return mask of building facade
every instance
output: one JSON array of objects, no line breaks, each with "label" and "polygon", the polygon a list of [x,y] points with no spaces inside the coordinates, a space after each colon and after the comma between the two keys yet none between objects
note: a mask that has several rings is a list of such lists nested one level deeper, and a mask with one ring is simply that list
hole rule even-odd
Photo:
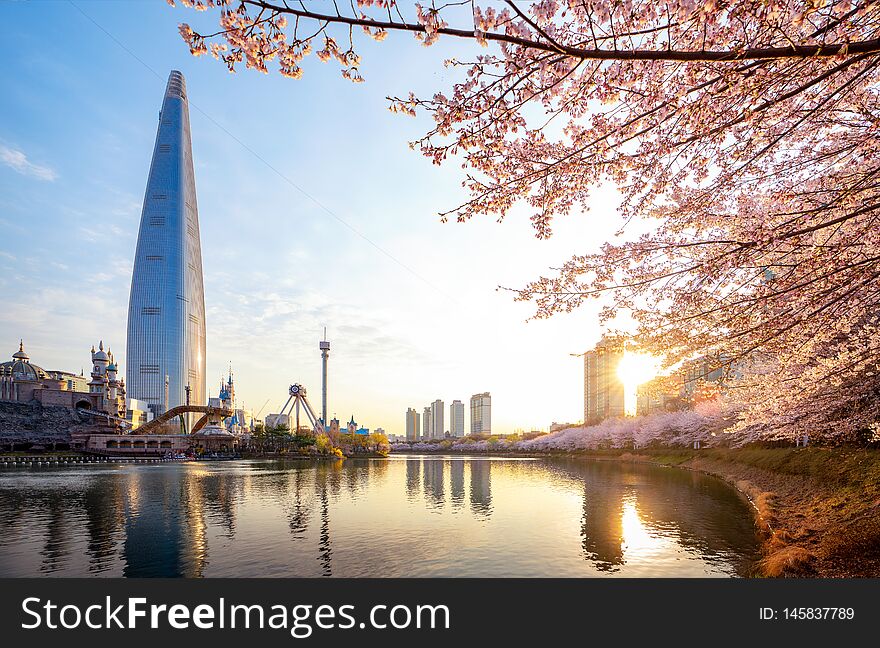
[{"label": "building facade", "polygon": [[708,383],[715,383],[720,386],[728,377],[726,373],[735,373],[730,369],[731,361],[728,357],[720,355],[702,356],[683,363],[680,372],[682,386],[680,392],[681,397],[688,401],[693,402],[703,384]]},{"label": "building facade", "polygon": [[445,404],[441,399],[437,399],[432,403],[430,407],[432,423],[432,439],[442,439],[445,435],[445,418],[444,413]]},{"label": "building facade", "polygon": [[104,351],[103,341],[101,341],[97,352],[93,346],[91,350],[92,370],[89,385],[89,395],[92,402],[92,409],[120,418],[126,418],[126,390],[124,382],[118,376],[118,366],[110,350]]},{"label": "building facade", "polygon": [[465,421],[464,404],[459,400],[454,400],[450,406],[450,435],[457,438],[465,436]]},{"label": "building facade", "polygon": [[287,427],[289,430],[290,424],[290,418],[288,414],[271,413],[266,415],[264,422],[265,429],[269,429],[281,427]]},{"label": "building facade", "polygon": [[412,408],[408,408],[406,414],[406,439],[409,441],[418,441],[420,438],[420,418],[418,412]]},{"label": "building facade", "polygon": [[593,350],[587,351],[584,355],[584,421],[586,425],[597,423],[607,418],[625,415],[625,387],[616,373],[624,352],[624,345],[621,339],[603,337]]},{"label": "building facade", "polygon": [[472,395],[470,402],[470,434],[491,434],[491,396],[489,392]]},{"label": "building facade", "polygon": [[429,440],[433,438],[433,433],[431,408],[426,406],[423,410],[422,419],[422,440]]},{"label": "building facade", "polygon": [[155,415],[186,402],[188,386],[190,403],[202,405],[206,399],[205,368],[205,311],[199,224],[186,87],[183,74],[173,70],[169,77],[162,106],[140,222],[129,303],[127,349],[127,382],[130,395],[135,399],[146,402]]},{"label": "building facade", "polygon": [[126,389],[124,380],[118,376],[118,367],[110,350],[105,351],[102,341],[97,351],[92,346],[90,359],[92,368],[89,378],[62,371],[48,371],[37,365],[31,363],[22,340],[11,361],[0,363],[0,400],[23,402],[37,401],[44,406],[57,406],[95,411],[120,419],[126,419]]}]

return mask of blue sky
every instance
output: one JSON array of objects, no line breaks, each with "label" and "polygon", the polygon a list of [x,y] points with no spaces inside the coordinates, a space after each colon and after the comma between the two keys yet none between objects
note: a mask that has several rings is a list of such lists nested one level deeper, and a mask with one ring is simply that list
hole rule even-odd
[{"label": "blue sky", "polygon": [[437,168],[406,144],[430,128],[429,117],[408,118],[388,112],[386,95],[431,94],[453,80],[442,59],[471,51],[469,43],[447,41],[426,49],[410,37],[392,35],[381,44],[360,38],[365,83],[354,85],[342,79],[337,66],[308,59],[300,82],[243,69],[232,76],[213,58],[192,58],[177,32],[177,23],[210,24],[217,16],[172,8],[161,2],[60,2],[0,3],[0,295],[0,355],[12,354],[21,336],[34,362],[50,369],[78,370],[88,364],[88,348],[102,338],[123,364],[128,293],[139,218],[165,81],[171,68],[183,71],[188,85],[204,264],[208,336],[208,386],[212,394],[229,361],[234,365],[239,400],[264,414],[279,410],[291,381],[303,382],[319,403],[320,363],[317,344],[325,325],[331,342],[329,410],[342,418],[402,434],[406,407],[421,408],[435,399],[466,401],[473,392],[493,393],[493,427],[499,432],[547,427],[552,420],[579,420],[582,415],[582,366],[568,354],[589,348],[600,335],[594,306],[546,321],[526,322],[533,309],[495,287],[521,285],[573,254],[593,250],[619,226],[612,190],[598,191],[591,212],[558,220],[552,240],[534,240],[526,209],[513,211],[500,225],[492,217],[464,224],[441,224],[436,212],[456,206],[464,199],[458,166]]}]

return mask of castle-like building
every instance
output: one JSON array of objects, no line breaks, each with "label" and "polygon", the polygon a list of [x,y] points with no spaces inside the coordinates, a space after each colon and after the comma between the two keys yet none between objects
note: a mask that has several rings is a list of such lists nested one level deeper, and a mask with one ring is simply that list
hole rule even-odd
[{"label": "castle-like building", "polygon": [[0,400],[19,402],[37,402],[45,406],[60,406],[78,409],[87,409],[120,418],[126,417],[126,391],[124,379],[118,377],[118,367],[109,348],[105,352],[102,340],[97,351],[91,347],[91,379],[87,382],[85,376],[62,371],[50,371],[32,363],[21,340],[18,351],[14,352],[10,361],[0,363]]},{"label": "castle-like building", "polygon": [[[225,419],[224,423],[227,429],[237,435],[251,433],[254,428],[254,416],[252,411],[245,409],[236,401],[234,377],[231,365],[225,382],[221,377],[218,396],[209,398],[208,402],[209,406],[221,409],[225,409],[233,412],[232,416]],[[289,419],[282,421],[276,421],[276,425],[281,423],[289,424]]]},{"label": "castle-like building", "polygon": [[105,351],[101,340],[98,351],[92,346],[91,351],[92,366],[91,379],[88,385],[89,389],[89,397],[92,404],[90,409],[121,418],[126,418],[126,393],[124,379],[118,377],[118,367],[110,350]]}]

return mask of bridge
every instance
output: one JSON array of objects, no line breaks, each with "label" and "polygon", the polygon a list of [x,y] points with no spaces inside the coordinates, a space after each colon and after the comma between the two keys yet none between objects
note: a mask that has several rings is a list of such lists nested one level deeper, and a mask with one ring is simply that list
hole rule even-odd
[{"label": "bridge", "polygon": [[232,416],[234,411],[224,408],[219,408],[201,405],[181,405],[170,409],[161,415],[133,430],[132,434],[136,435],[151,434],[155,432],[160,426],[172,420],[176,417],[188,413],[203,413],[204,415],[195,424],[190,432],[196,432],[205,426],[211,418],[218,420]]},{"label": "bridge", "polygon": [[106,413],[80,407],[75,409],[79,414],[105,419],[109,423],[114,423],[123,428],[131,429],[131,421],[120,417],[111,415]]}]

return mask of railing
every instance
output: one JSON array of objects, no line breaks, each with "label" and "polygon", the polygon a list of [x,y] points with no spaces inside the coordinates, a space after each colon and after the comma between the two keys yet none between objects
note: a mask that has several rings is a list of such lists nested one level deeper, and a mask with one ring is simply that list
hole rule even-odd
[{"label": "railing", "polygon": [[0,468],[19,467],[55,467],[67,465],[103,464],[109,463],[116,464],[153,463],[176,461],[182,461],[174,457],[158,456],[147,457],[143,456],[139,457],[127,455],[70,455],[0,456]]}]

